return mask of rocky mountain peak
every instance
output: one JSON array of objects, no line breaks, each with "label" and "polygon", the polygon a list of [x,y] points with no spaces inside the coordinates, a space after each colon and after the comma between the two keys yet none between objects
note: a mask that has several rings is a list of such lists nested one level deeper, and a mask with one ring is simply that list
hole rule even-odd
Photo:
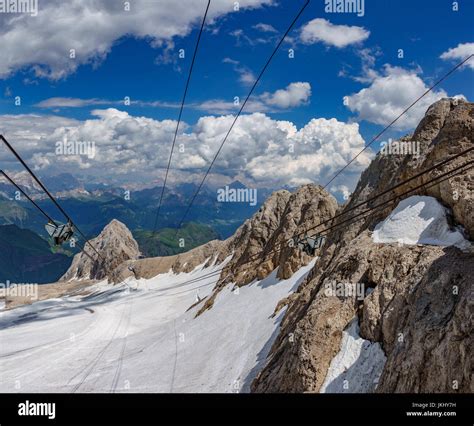
[{"label": "rocky mountain peak", "polygon": [[463,98],[443,98],[431,105],[427,110],[424,116],[413,133],[413,140],[424,141],[430,143],[434,140],[444,125],[446,120],[453,109],[462,104],[468,104]]},{"label": "rocky mountain peak", "polygon": [[133,238],[131,233],[126,225],[114,218],[112,221],[107,224],[97,238],[100,238],[102,241],[109,238],[115,239],[119,239],[123,237],[128,238]]},{"label": "rocky mountain peak", "polygon": [[[287,243],[294,235],[313,227],[334,214],[337,208],[337,201],[318,185],[308,184],[301,187],[292,193],[286,190],[276,191],[271,195],[256,214],[242,225],[231,239],[230,245],[234,253],[232,259],[227,266],[227,273],[232,272],[232,281],[239,285],[245,285],[257,278],[262,279],[279,266],[279,278],[286,278],[291,276],[294,271],[308,262],[309,258]],[[241,265],[245,265],[244,270],[240,271]]]},{"label": "rocky mountain peak", "polygon": [[90,244],[101,254],[100,258],[97,254],[89,245],[86,245],[84,250],[87,254],[81,252],[75,256],[71,266],[61,280],[80,279],[102,279],[112,274],[116,267],[128,260],[137,259],[140,254],[138,244],[133,237],[126,225],[115,219],[108,224],[96,238],[90,240]]}]

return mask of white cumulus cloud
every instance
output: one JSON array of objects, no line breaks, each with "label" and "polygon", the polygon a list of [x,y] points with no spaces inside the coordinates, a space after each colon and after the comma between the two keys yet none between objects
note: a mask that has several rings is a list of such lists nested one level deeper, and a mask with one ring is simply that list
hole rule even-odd
[{"label": "white cumulus cloud", "polygon": [[[359,132],[359,127],[357,123],[348,124],[334,119],[314,118],[302,128],[297,130],[295,126],[287,122],[279,122],[279,129],[286,134],[286,139],[271,149],[267,150],[264,157],[256,157],[251,160],[247,168],[249,174],[254,180],[262,182],[276,182],[280,185],[288,184],[294,186],[312,182],[324,184],[342,167],[359,152],[364,148],[365,143]],[[354,187],[357,175],[369,164],[373,154],[371,150],[366,150],[357,159],[350,170],[338,181],[347,186]]]},{"label": "white cumulus cloud", "polygon": [[[286,110],[308,104],[312,93],[310,83],[306,82],[293,82],[283,89],[279,89],[274,92],[266,92],[258,96],[254,96],[250,98],[245,107],[245,112],[273,112]],[[241,105],[230,101],[219,99],[210,99],[200,103],[188,104],[187,107],[216,114],[226,114],[237,111]]]},{"label": "white cumulus cloud", "polygon": [[[444,60],[454,60],[461,61],[474,54],[474,43],[459,43],[456,47],[452,48],[441,54],[440,58]],[[469,67],[474,70],[474,57],[471,57],[465,64],[465,66]]]},{"label": "white cumulus cloud", "polygon": [[307,82],[293,82],[284,89],[280,89],[271,94],[267,93],[263,94],[261,98],[266,104],[280,108],[287,108],[299,106],[308,102],[311,95],[311,85]]},{"label": "white cumulus cloud", "polygon": [[[103,0],[47,0],[39,3],[39,11],[37,16],[9,14],[0,14],[0,44],[2,48],[2,59],[0,63],[0,78],[6,78],[22,67],[32,67],[37,77],[46,77],[52,79],[60,79],[75,71],[80,65],[99,62],[107,56],[115,41],[126,35],[149,40],[153,47],[165,47],[176,37],[184,37],[201,21],[206,5],[206,1],[184,0],[162,0],[158,1],[136,0],[130,2],[130,11],[125,10],[124,2]],[[214,0],[208,14],[208,23],[212,24],[219,17],[234,11],[234,3],[227,0]],[[253,8],[272,4],[274,0],[239,0],[240,8]],[[71,49],[75,50],[75,58],[71,59],[70,54]]]},{"label": "white cumulus cloud", "polygon": [[[40,171],[40,175],[67,172],[105,183],[140,183],[144,185],[159,181],[166,166],[176,124],[174,120],[158,120],[135,115],[113,108],[92,111],[92,118],[82,121],[49,115],[39,116],[26,115],[10,116],[0,116],[6,130],[6,137],[22,154],[27,162]],[[260,186],[279,188],[284,185],[297,185],[310,182],[325,183],[341,167],[365,146],[357,123],[348,124],[334,119],[313,119],[299,129],[290,121],[275,120],[262,113],[254,113],[240,116],[213,168],[210,178],[215,181],[223,182],[238,179]],[[176,145],[185,148],[175,150],[170,178],[172,182],[182,182],[201,177],[217,151],[233,120],[233,115],[201,117],[194,126],[182,123]],[[72,155],[56,155],[56,142],[65,140],[94,142],[95,148],[95,157]],[[355,163],[349,172],[338,180],[338,184],[353,188],[358,175],[368,164],[373,154],[368,149]],[[0,155],[0,166],[9,171],[15,162],[3,151]]]},{"label": "white cumulus cloud", "polygon": [[276,33],[278,32],[272,25],[263,23],[259,23],[255,25],[254,24],[253,28],[258,30],[262,32],[272,33]]},{"label": "white cumulus cloud", "polygon": [[325,19],[317,18],[310,21],[303,26],[300,33],[300,38],[303,43],[308,44],[312,44],[320,42],[330,46],[341,48],[348,46],[348,45],[360,43],[368,38],[371,32],[362,27],[357,26],[335,25]]},{"label": "white cumulus cloud", "polygon": [[[351,111],[357,113],[359,119],[382,125],[387,125],[406,109],[409,105],[424,93],[429,88],[418,74],[420,70],[410,70],[386,65],[383,74],[375,77],[370,86],[361,90],[357,93],[345,97],[345,104]],[[447,97],[447,93],[443,89],[431,91],[393,125],[393,127],[402,130],[414,129],[430,105],[443,97]]]}]

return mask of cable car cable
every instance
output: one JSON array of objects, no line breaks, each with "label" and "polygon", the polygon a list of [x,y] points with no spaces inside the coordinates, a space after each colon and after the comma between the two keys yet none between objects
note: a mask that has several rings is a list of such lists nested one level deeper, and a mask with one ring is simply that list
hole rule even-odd
[{"label": "cable car cable", "polygon": [[230,134],[253,92],[269,65],[281,45],[309,3],[309,0],[307,0],[293,20],[267,60],[251,88],[246,98],[242,104],[222,142],[208,168],[205,174],[193,196],[184,214],[177,227],[177,230],[175,234],[175,239],[177,235],[193,204],[213,166],[218,157]]},{"label": "cable car cable", "polygon": [[70,217],[64,210],[44,185],[30,168],[21,157],[18,153],[13,147],[6,139],[3,135],[0,134],[0,138],[14,155],[23,166],[53,202],[56,206],[66,218],[74,227],[81,236],[86,242],[96,253],[104,262],[105,260],[102,256],[90,242],[80,229],[75,224]]},{"label": "cable car cable", "polygon": [[207,6],[205,12],[195,47],[190,68],[188,75],[182,100],[177,123],[175,130],[170,153],[168,163],[162,188],[155,220],[153,229],[152,238],[155,236],[160,212],[162,204],[164,193],[166,187],[169,171],[174,150],[178,132],[179,126],[181,122],[182,115],[190,81],[199,45],[201,37],[204,27],[211,0],[208,0]]},{"label": "cable car cable", "polygon": [[442,82],[463,65],[474,56],[473,53],[466,58],[454,67],[430,87],[401,113],[393,120],[381,131],[358,153],[327,182],[322,188],[325,189],[351,164],[368,148],[381,136],[419,101],[429,93]]}]

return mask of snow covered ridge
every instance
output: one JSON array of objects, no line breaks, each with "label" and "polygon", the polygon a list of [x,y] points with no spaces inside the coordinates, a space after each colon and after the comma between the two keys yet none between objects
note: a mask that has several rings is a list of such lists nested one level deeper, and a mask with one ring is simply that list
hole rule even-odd
[{"label": "snow covered ridge", "polygon": [[461,232],[457,229],[451,230],[447,220],[448,210],[434,198],[429,196],[412,196],[401,201],[386,219],[376,226],[372,235],[372,238],[375,243],[397,243],[410,245],[421,244],[443,246],[454,246],[464,249],[470,247],[471,244],[466,240]]}]

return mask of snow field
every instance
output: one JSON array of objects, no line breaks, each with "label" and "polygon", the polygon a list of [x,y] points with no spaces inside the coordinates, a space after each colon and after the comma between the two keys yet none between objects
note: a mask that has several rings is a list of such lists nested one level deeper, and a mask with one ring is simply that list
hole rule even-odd
[{"label": "snow field", "polygon": [[102,282],[93,286],[89,296],[73,296],[47,300],[0,313],[0,392],[247,392],[252,380],[263,365],[271,345],[276,336],[283,311],[272,317],[277,302],[294,291],[314,265],[314,261],[286,280],[276,280],[276,270],[264,280],[254,282],[235,291],[230,284],[219,293],[212,308],[195,319],[198,307],[188,310],[195,302],[198,292],[201,299],[209,295],[218,279],[218,274],[196,282],[186,282],[222,268],[222,264],[204,269],[202,264],[192,272],[176,274],[169,272],[147,280],[129,280],[116,286]]}]

